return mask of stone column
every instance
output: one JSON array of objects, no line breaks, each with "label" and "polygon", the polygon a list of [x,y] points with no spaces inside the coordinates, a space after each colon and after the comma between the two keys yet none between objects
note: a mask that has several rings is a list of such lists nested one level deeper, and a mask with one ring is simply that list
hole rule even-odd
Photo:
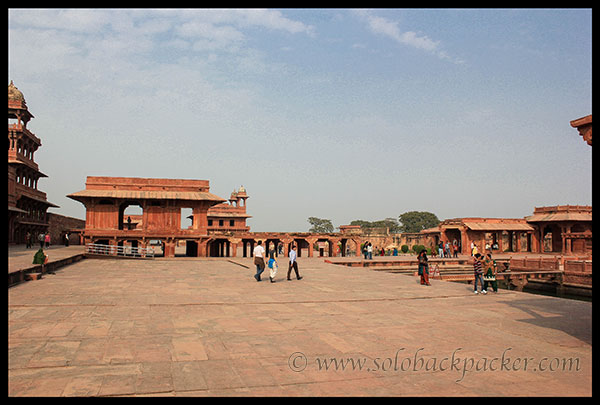
[{"label": "stone column", "polygon": [[169,238],[164,243],[164,256],[167,257],[175,257],[175,242],[173,239]]}]

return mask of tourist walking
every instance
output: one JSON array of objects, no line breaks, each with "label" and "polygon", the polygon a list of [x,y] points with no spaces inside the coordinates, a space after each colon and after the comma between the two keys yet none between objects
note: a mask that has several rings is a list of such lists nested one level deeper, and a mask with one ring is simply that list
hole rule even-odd
[{"label": "tourist walking", "polygon": [[431,285],[429,282],[428,260],[426,254],[426,250],[422,249],[417,258],[418,258],[418,273],[421,277],[421,285]]},{"label": "tourist walking", "polygon": [[445,245],[445,255],[448,259],[449,258],[451,257],[450,244],[448,240]]},{"label": "tourist walking", "polygon": [[483,282],[483,257],[477,252],[474,256],[474,278],[475,276],[474,285],[474,293],[477,294],[478,292],[477,287],[478,281],[481,286],[481,293],[486,294],[487,292],[485,289]]},{"label": "tourist walking", "polygon": [[270,270],[270,274],[269,276],[271,284],[275,282],[274,278],[275,278],[278,268],[278,263],[276,259],[275,260],[276,255],[276,251],[275,249],[271,249],[269,253],[269,257],[268,266]]},{"label": "tourist walking", "polygon": [[257,282],[262,281],[260,276],[264,270],[265,266],[264,258],[265,254],[265,250],[262,246],[262,241],[258,241],[257,246],[253,249],[254,263],[256,266],[257,270],[254,276]]},{"label": "tourist walking", "polygon": [[45,235],[45,240],[46,248],[49,248],[50,246],[50,235],[51,234],[47,233]]},{"label": "tourist walking", "polygon": [[292,268],[294,269],[296,276],[297,280],[301,280],[302,278],[299,274],[297,262],[297,256],[296,252],[295,247],[293,244],[289,253],[289,265],[287,275],[287,280],[290,281],[291,279],[290,277]]},{"label": "tourist walking", "polygon": [[26,236],[26,248],[30,248],[32,245],[32,237],[29,231],[28,233],[27,231]]},{"label": "tourist walking", "polygon": [[367,249],[367,253],[368,259],[372,260],[372,256],[373,248],[371,243],[369,242],[368,241]]},{"label": "tourist walking", "polygon": [[45,235],[42,231],[38,236],[38,240],[40,244],[40,249],[44,249]]},{"label": "tourist walking", "polygon": [[438,247],[438,254],[440,258],[443,258],[444,256],[444,245],[442,241],[440,241]]},{"label": "tourist walking", "polygon": [[488,283],[491,284],[493,291],[497,293],[498,289],[497,280],[496,281],[497,266],[496,262],[492,257],[491,253],[488,253],[485,258],[483,265],[484,271],[483,280],[484,282],[483,287],[486,292],[488,288]]}]

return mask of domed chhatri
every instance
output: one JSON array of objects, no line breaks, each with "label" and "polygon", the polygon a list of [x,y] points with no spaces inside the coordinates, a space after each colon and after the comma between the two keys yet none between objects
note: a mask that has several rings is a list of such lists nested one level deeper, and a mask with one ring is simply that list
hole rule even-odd
[{"label": "domed chhatri", "polygon": [[245,189],[242,184],[239,189],[237,193],[237,196],[240,197],[247,197],[247,194]]},{"label": "domed chhatri", "polygon": [[23,94],[14,84],[12,80],[11,81],[8,87],[8,97],[9,101],[15,101],[25,103],[25,99]]}]

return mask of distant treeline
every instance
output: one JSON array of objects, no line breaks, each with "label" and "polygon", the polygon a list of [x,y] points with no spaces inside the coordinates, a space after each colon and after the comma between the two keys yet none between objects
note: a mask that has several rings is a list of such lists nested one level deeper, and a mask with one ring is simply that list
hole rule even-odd
[{"label": "distant treeline", "polygon": [[[429,212],[412,211],[401,214],[398,218],[386,218],[382,220],[373,221],[357,220],[351,221],[349,225],[359,226],[366,232],[376,229],[388,229],[389,233],[415,233],[425,229],[431,228],[437,226],[440,222],[436,215]],[[333,232],[333,225],[329,219],[322,219],[314,217],[310,217],[308,221],[312,226],[308,232]]]}]

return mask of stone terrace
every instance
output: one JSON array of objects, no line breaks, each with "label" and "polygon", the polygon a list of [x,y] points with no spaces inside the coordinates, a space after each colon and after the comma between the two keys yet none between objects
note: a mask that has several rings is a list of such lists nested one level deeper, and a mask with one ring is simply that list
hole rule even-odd
[{"label": "stone terrace", "polygon": [[[592,303],[503,290],[496,294],[474,295],[469,285],[434,280],[431,287],[420,286],[416,277],[328,264],[321,258],[299,258],[301,280],[285,281],[287,268],[283,264],[273,285],[266,271],[260,284],[253,279],[254,267],[250,258],[220,259],[185,258],[147,261],[104,259],[85,259],[38,280],[20,284],[8,290],[8,395],[16,396],[396,396],[590,396],[592,392]],[[329,370],[323,369],[326,358],[338,360],[338,371],[331,362]],[[571,369],[562,371],[563,359],[574,359]]]}]

